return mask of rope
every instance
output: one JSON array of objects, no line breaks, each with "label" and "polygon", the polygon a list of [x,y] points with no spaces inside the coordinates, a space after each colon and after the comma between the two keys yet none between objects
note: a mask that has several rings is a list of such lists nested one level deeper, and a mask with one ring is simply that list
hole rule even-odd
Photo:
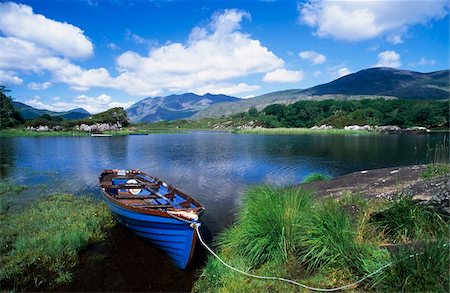
[{"label": "rope", "polygon": [[[386,268],[394,264],[391,262],[383,266],[377,270],[369,274],[357,281],[353,283],[343,286],[335,288],[319,288],[311,287],[301,283],[291,280],[285,278],[265,276],[262,276],[251,274],[236,268],[228,264],[219,257],[204,241],[200,233],[198,227],[201,225],[197,223],[192,223],[191,226],[196,230],[200,243],[215,257],[224,265],[230,269],[250,277],[261,279],[272,280],[277,280],[289,283],[308,289],[312,291],[327,292],[332,292],[340,290],[344,290],[354,286],[362,282],[368,278],[376,274]],[[415,255],[409,256],[411,257]]]}]

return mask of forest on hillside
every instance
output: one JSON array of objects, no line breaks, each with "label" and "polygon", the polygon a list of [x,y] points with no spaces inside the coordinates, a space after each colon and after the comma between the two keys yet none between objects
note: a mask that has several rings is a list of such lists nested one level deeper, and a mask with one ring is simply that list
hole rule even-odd
[{"label": "forest on hillside", "polygon": [[364,99],[362,100],[334,100],[312,101],[299,101],[290,105],[276,104],[270,105],[258,112],[256,108],[252,108],[246,113],[242,113],[231,116],[236,118],[238,117],[249,116],[257,118],[266,127],[272,128],[277,127],[309,127],[325,124],[340,128],[349,125],[396,125],[403,128],[414,126],[420,126],[430,128],[449,128],[449,105],[447,101],[413,100],[394,99],[390,100],[380,99]]}]

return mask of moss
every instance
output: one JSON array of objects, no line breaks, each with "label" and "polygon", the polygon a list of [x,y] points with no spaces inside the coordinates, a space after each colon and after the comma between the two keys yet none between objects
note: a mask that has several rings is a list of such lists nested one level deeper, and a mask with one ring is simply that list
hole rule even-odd
[{"label": "moss", "polygon": [[319,173],[311,173],[313,174],[309,174],[303,181],[303,183],[309,183],[317,181],[321,181],[330,180],[332,177],[328,175],[326,175]]},{"label": "moss", "polygon": [[428,164],[426,170],[421,173],[421,177],[425,179],[430,179],[444,175],[449,174],[450,172],[450,164],[440,164],[436,163],[436,164]]}]

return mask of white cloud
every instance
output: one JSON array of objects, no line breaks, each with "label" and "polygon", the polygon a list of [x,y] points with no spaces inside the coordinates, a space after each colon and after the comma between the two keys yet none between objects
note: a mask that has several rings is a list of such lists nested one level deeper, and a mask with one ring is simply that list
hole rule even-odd
[{"label": "white cloud", "polygon": [[213,83],[215,84],[205,85],[204,86],[194,89],[188,90],[188,92],[195,92],[198,94],[202,95],[208,93],[214,94],[218,94],[235,95],[240,93],[251,92],[260,89],[260,86],[256,85],[249,85],[245,83],[234,84],[228,83],[221,83],[217,84]]},{"label": "white cloud", "polygon": [[379,36],[388,36],[392,43],[398,43],[402,41],[402,36],[407,30],[410,27],[417,24],[426,24],[435,19],[440,19],[446,16],[449,11],[449,1],[435,0],[409,1],[398,0],[394,1],[383,0],[375,1],[341,1],[325,0],[311,1],[297,5],[300,15],[299,19],[300,23],[305,24],[315,29],[315,35],[322,37],[330,37],[341,40],[355,41],[368,39]]},{"label": "white cloud", "polygon": [[339,78],[347,75],[351,73],[353,73],[346,67],[341,67],[343,68],[339,68],[336,72],[335,75]]},{"label": "white cloud", "polygon": [[5,71],[0,69],[0,85],[5,85],[3,86],[12,85],[19,85],[23,83],[23,80],[17,76],[16,75],[14,72],[10,71]]},{"label": "white cloud", "polygon": [[303,51],[299,53],[299,56],[301,59],[310,61],[311,63],[315,65],[324,63],[326,61],[326,57],[323,55],[317,52],[313,51]]},{"label": "white cloud", "polygon": [[5,35],[34,43],[38,46],[49,49],[63,56],[71,58],[87,57],[93,55],[93,46],[90,40],[86,37],[81,29],[70,24],[56,21],[49,19],[42,15],[38,14],[34,14],[30,6],[9,2],[4,3],[0,3],[0,31]]},{"label": "white cloud", "polygon": [[[104,111],[114,107],[121,107],[126,108],[130,107],[134,103],[130,102],[121,102],[113,101],[112,97],[105,94],[102,94],[96,97],[81,95],[74,97],[71,101],[67,102],[57,102],[49,104],[43,103],[38,95],[32,99],[25,102],[27,104],[34,107],[41,109],[47,109],[53,111],[66,111],[71,110],[77,108],[83,108],[91,113],[96,113]],[[53,100],[58,101],[58,97],[54,97]]]},{"label": "white cloud", "polygon": [[297,82],[303,79],[305,74],[303,71],[294,71],[288,70],[281,68],[283,69],[277,69],[273,71],[266,73],[263,77],[263,81],[266,82],[271,82],[286,83]]},{"label": "white cloud", "polygon": [[426,66],[434,66],[436,64],[436,60],[432,59],[428,60],[423,57],[421,57],[418,61],[414,62],[407,63],[409,67]]},{"label": "white cloud", "polygon": [[51,82],[42,82],[44,83],[30,82],[32,83],[28,83],[27,87],[32,90],[43,90],[47,89],[52,85]]},{"label": "white cloud", "polygon": [[241,21],[245,18],[251,18],[248,13],[238,10],[226,10],[221,13],[214,13],[209,24],[194,28],[191,32],[186,43],[169,43],[165,45],[150,48],[148,54],[143,56],[136,52],[130,51],[125,52],[116,59],[116,67],[119,72],[118,76],[111,76],[107,69],[103,68],[86,69],[74,64],[67,58],[58,55],[50,48],[39,45],[31,41],[9,36],[0,37],[0,70],[40,73],[49,72],[52,78],[50,82],[58,82],[68,84],[73,90],[84,91],[93,87],[123,90],[129,94],[140,96],[152,96],[161,94],[166,91],[175,92],[191,91],[196,93],[217,92],[223,89],[223,93],[236,94],[257,90],[260,86],[230,82],[236,79],[259,73],[265,73],[284,66],[284,61],[271,52],[258,41],[239,30]]},{"label": "white cloud", "polygon": [[378,54],[378,63],[373,66],[377,67],[388,67],[397,68],[401,66],[400,57],[400,55],[394,51],[384,51]]},{"label": "white cloud", "polygon": [[[247,13],[239,10],[226,10],[222,13],[214,14],[210,23],[202,27],[197,27],[193,29],[186,44],[178,43],[173,43],[150,49],[148,55],[144,56],[132,51],[124,52],[117,60],[117,68],[121,73],[115,80],[115,85],[133,95],[152,95],[166,89],[173,92],[181,92],[189,89],[197,93],[201,93],[205,87],[210,87],[215,84],[219,85],[229,80],[246,76],[256,73],[264,73],[282,67],[285,63],[265,47],[257,40],[253,39],[248,35],[238,31],[242,19],[250,17]],[[233,88],[248,90],[248,88],[236,85]]]}]

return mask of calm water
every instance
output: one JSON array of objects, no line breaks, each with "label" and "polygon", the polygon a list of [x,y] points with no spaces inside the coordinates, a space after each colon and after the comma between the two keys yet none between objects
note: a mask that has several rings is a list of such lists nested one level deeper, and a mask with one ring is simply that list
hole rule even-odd
[{"label": "calm water", "polygon": [[95,137],[1,138],[0,150],[1,158],[0,176],[15,183],[31,186],[26,192],[17,198],[17,201],[27,201],[49,192],[67,192],[81,195],[86,194],[98,197],[97,177],[104,168],[135,168],[160,178],[199,200],[206,208],[203,220],[214,235],[232,222],[235,210],[245,189],[254,184],[263,183],[280,186],[284,186],[300,182],[304,177],[313,172],[319,172],[335,176],[359,170],[428,162],[429,147],[449,141],[445,134],[421,135],[387,135],[369,136],[353,135],[341,136],[319,135],[278,136],[268,135],[239,135],[227,133],[195,132],[186,134],[154,134],[145,136]]}]

